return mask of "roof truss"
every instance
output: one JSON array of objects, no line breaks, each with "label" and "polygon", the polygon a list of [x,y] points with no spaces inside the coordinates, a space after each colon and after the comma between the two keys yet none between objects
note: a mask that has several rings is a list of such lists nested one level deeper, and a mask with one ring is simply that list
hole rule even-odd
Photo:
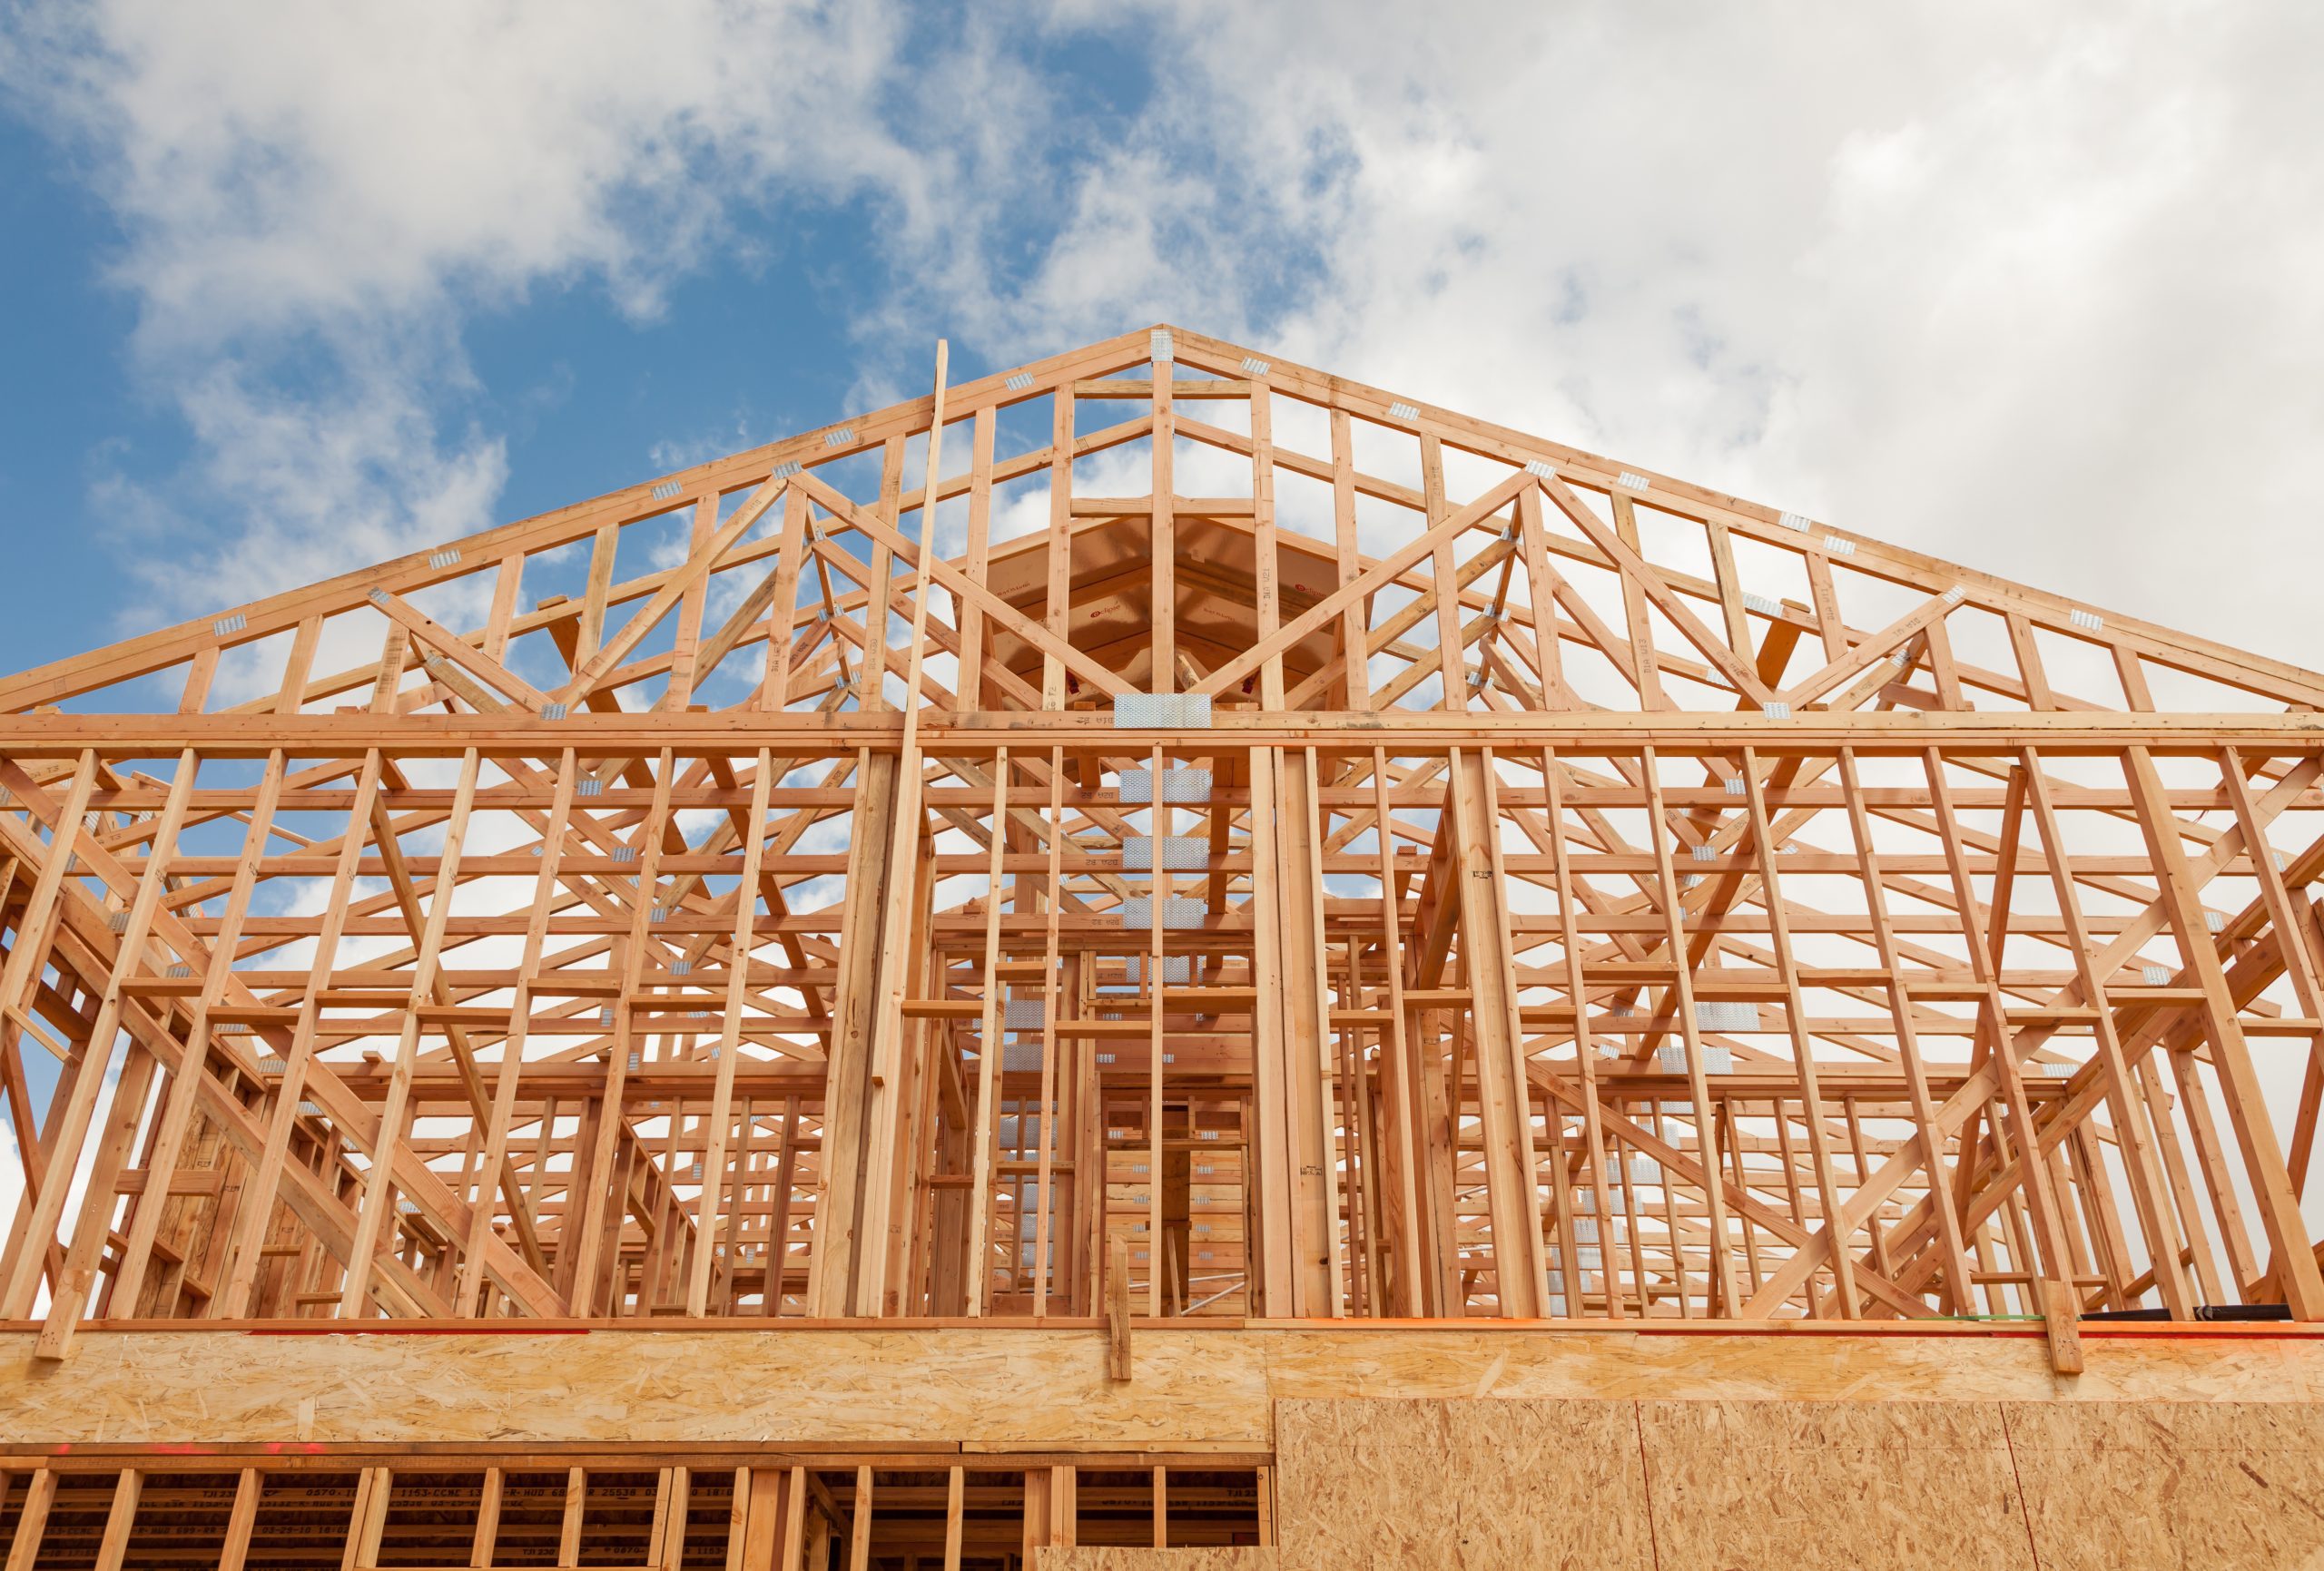
[{"label": "roof truss", "polygon": [[2302,1196],[2323,1093],[2317,676],[1172,329],[1153,329],[924,398],[0,682],[1,1086],[26,1188],[0,1265],[0,1316],[43,1313],[56,1356],[86,1317],[988,1315],[1095,1312],[1125,1281],[1148,1313],[1891,1318],[2278,1301],[2324,1315]]}]

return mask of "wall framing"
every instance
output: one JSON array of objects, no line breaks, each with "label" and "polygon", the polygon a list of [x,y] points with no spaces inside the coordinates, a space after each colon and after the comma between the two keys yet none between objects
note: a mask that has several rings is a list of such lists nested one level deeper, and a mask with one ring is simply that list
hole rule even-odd
[{"label": "wall framing", "polygon": [[[2324,1089],[2324,677],[1167,327],[952,387],[833,426],[0,681],[0,1079],[18,1197],[0,1253],[0,1318],[29,1339],[11,1402],[36,1453],[104,1388],[84,1345],[223,1348],[252,1328],[465,1333],[797,1336],[1029,1336],[1128,1376],[1037,1399],[1035,1421],[1154,1403],[1155,1339],[1266,1337],[1268,1326],[1578,1328],[1645,1337],[1841,1332],[1931,1350],[1963,1401],[2041,1333],[2042,1375],[2123,1358],[2085,1315],[2280,1313],[2292,1348],[2324,1306],[2308,1191]],[[1026,1550],[1072,1538],[1075,1460],[1020,1468]],[[786,1504],[753,1527],[734,1460],[745,1565],[800,1564]],[[670,1565],[674,1478],[697,1457],[655,1466],[645,1551]],[[136,1444],[217,1441],[182,1390]],[[1812,1399],[1818,1361],[1791,1340],[1766,1399]],[[2246,1345],[2188,1341],[2220,1398]],[[1247,1425],[1235,1442],[1261,1497],[1276,1438]],[[353,1522],[393,1507],[357,1474]],[[793,1462],[770,1500],[822,1478]]]}]

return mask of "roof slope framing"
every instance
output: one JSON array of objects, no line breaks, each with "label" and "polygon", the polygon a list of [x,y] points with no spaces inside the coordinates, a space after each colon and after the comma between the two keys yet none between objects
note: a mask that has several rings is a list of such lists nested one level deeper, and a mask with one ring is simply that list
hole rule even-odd
[{"label": "roof slope framing", "polygon": [[1893,1320],[2269,1303],[2324,1319],[2307,1189],[2324,1085],[2324,956],[2313,885],[2324,871],[2322,677],[1180,330],[1157,327],[955,387],[832,427],[0,681],[0,1085],[21,1194],[0,1254],[0,1319],[38,1319],[52,1359],[92,1320],[1095,1316]]}]

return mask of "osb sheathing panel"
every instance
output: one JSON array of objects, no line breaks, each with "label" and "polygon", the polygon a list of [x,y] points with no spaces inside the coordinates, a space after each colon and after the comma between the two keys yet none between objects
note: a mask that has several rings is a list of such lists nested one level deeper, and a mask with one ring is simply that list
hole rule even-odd
[{"label": "osb sheathing panel", "polygon": [[1467,1571],[1651,1571],[1653,1564],[1635,1415],[1628,1402],[1491,1400],[1285,1400],[1276,1409],[1277,1539],[1285,1571],[1348,1567],[1395,1571],[1458,1567]]},{"label": "osb sheathing panel", "polygon": [[1999,1405],[1961,1403],[1868,1404],[1654,1401],[1638,1404],[1660,1571],[1724,1571],[1777,1566],[1786,1571],[2031,1571],[2034,1564]]},{"label": "osb sheathing panel", "polygon": [[1449,1500],[1452,1475],[1445,1455],[1445,1404],[1440,1401],[1285,1401],[1275,1409],[1276,1537],[1288,1567],[1337,1563],[1354,1567],[1430,1567],[1455,1566],[1459,1558],[1459,1527]]},{"label": "osb sheathing panel", "polygon": [[1166,1549],[1080,1546],[1036,1548],[1032,1571],[1278,1571],[1277,1551],[1272,1547],[1214,1547]]},{"label": "osb sheathing panel", "polygon": [[2043,1571],[2281,1571],[2324,1566],[2324,1408],[2256,1404],[2145,1403],[2063,1407],[2012,1403],[2005,1409]]},{"label": "osb sheathing panel", "polygon": [[1267,1448],[1274,1400],[1356,1397],[1877,1400],[2324,1400],[2324,1340],[2088,1338],[2089,1372],[2077,1380],[2052,1376],[2041,1340],[1974,1336],[1677,1335],[1483,1329],[1262,1329],[1184,1330],[1137,1328],[1129,1383],[1106,1379],[1104,1333],[1084,1329],[603,1330],[583,1334],[254,1335],[222,1330],[84,1330],[67,1364],[34,1364],[30,1331],[0,1331],[0,1437],[21,1443],[955,1443],[1019,1448]]}]

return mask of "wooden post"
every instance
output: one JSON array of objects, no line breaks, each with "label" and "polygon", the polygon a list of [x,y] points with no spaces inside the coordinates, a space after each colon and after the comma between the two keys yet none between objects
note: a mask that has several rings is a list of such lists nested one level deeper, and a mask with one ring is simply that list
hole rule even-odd
[{"label": "wooden post", "polygon": [[1108,1337],[1108,1379],[1125,1383],[1132,1378],[1130,1317],[1129,1254],[1128,1236],[1117,1233],[1112,1242],[1107,1299]]}]

